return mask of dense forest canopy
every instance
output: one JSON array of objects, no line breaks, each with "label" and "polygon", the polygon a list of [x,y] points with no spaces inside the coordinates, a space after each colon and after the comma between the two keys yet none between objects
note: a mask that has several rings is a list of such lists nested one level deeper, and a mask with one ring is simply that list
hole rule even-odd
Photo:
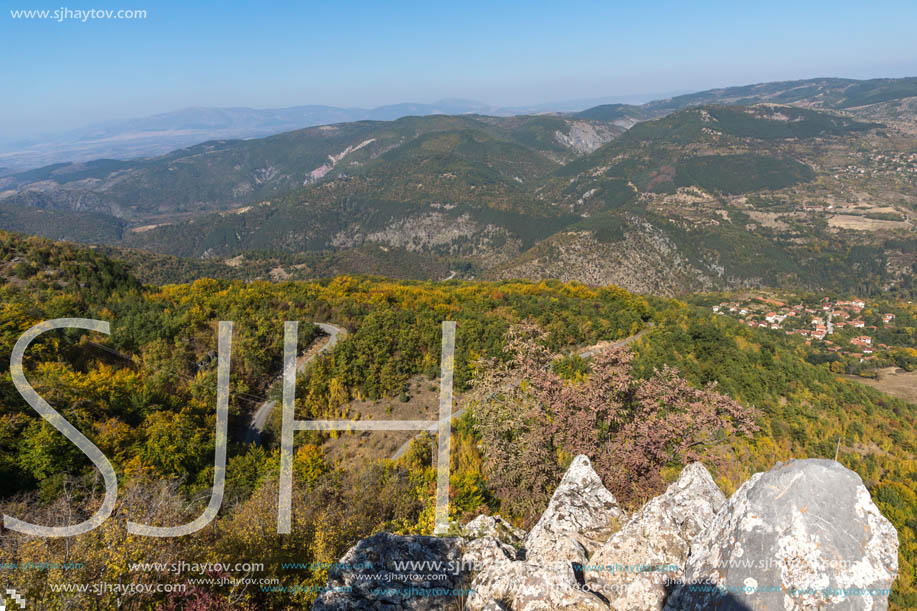
[{"label": "dense forest canopy", "polygon": [[[46,333],[33,343],[25,362],[26,376],[39,393],[102,450],[115,467],[120,484],[117,512],[100,528],[69,540],[36,539],[5,531],[0,538],[3,556],[17,561],[80,562],[82,569],[12,572],[10,584],[51,610],[80,606],[78,593],[54,592],[49,585],[63,581],[141,583],[156,577],[154,570],[130,570],[131,562],[169,562],[191,557],[213,562],[238,556],[265,566],[255,577],[276,580],[275,586],[322,585],[327,571],[288,568],[283,563],[335,562],[356,540],[381,529],[411,534],[432,532],[435,474],[429,437],[420,437],[398,461],[382,455],[360,463],[335,460],[330,447],[342,443],[363,444],[361,434],[296,433],[293,533],[276,534],[278,443],[267,433],[261,445],[243,442],[251,414],[266,398],[281,368],[284,320],[300,320],[300,350],[317,341],[321,332],[309,322],[331,322],[349,331],[346,338],[297,378],[297,418],[353,418],[355,402],[394,401],[438,376],[441,321],[457,320],[455,385],[461,407],[472,407],[453,423],[450,518],[457,521],[481,512],[500,512],[524,526],[537,514],[575,451],[586,451],[628,503],[638,504],[694,457],[705,462],[727,494],[752,473],[792,457],[834,457],[861,475],[880,508],[899,530],[900,571],[892,601],[898,610],[917,606],[917,516],[915,406],[840,377],[828,363],[817,363],[802,338],[755,329],[710,312],[706,305],[637,296],[616,288],[557,282],[416,282],[349,276],[314,281],[273,283],[206,279],[160,287],[141,284],[126,265],[86,248],[0,232],[0,504],[4,513],[42,523],[77,521],[96,510],[104,489],[98,473],[76,448],[30,409],[14,388],[6,362],[16,340],[32,325],[52,318],[74,316],[110,321],[111,335],[71,331]],[[166,526],[187,523],[202,512],[212,483],[216,393],[216,327],[219,320],[233,320],[227,495],[216,520],[196,534],[172,540],[128,536],[125,519]],[[129,608],[258,608],[308,605],[317,593],[306,589],[268,592],[258,586],[217,589],[199,584],[180,594],[133,593],[119,600]],[[668,435],[642,461],[627,463],[641,475],[630,479],[611,468],[644,417],[663,423],[677,415],[694,437]],[[534,485],[522,491],[497,473],[520,447],[539,448],[514,467]],[[627,348],[582,359],[575,353],[583,347],[641,333]],[[480,400],[499,385],[507,403]],[[118,596],[108,592],[95,601],[100,609],[112,605]],[[527,330],[525,349],[513,351],[514,339]],[[514,418],[500,420],[500,410],[515,404]],[[498,434],[526,445],[515,447],[495,439]]]}]

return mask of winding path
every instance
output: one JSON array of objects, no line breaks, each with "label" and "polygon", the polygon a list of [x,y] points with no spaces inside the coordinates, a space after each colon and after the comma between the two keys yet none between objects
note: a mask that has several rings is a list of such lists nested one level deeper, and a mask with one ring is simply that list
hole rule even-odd
[{"label": "winding path", "polygon": [[601,351],[609,349],[616,349],[630,344],[639,339],[655,326],[652,321],[648,321],[643,329],[636,334],[615,342],[598,344],[581,350],[576,354],[584,359],[592,356]]},{"label": "winding path", "polygon": [[[260,405],[254,414],[251,423],[246,431],[245,438],[245,443],[260,443],[260,436],[266,426],[270,413],[277,403],[276,399],[269,399]],[[333,348],[339,340],[347,334],[346,330],[329,323],[313,323],[321,329],[330,339],[314,354],[301,360],[297,365],[297,373],[302,373],[308,364],[323,353]],[[282,383],[282,374],[276,378],[275,383]]]},{"label": "winding path", "polygon": [[[580,350],[577,354],[583,358],[588,358],[602,350],[615,349],[625,346],[639,339],[649,331],[654,325],[653,321],[648,321],[643,329],[636,334],[615,342],[599,344]],[[393,455],[391,460],[396,460],[403,456],[409,447],[412,441],[425,432],[437,433],[439,421],[431,421],[430,426],[416,435],[412,437],[399,447]],[[452,419],[458,418],[462,416],[467,409],[463,407],[457,411],[453,412],[451,416]]]}]

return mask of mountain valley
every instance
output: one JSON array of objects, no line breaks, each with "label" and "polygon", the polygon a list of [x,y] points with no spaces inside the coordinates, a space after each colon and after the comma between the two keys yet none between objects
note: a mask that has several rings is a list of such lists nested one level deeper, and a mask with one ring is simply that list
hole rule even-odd
[{"label": "mountain valley", "polygon": [[[330,265],[342,273],[372,273],[374,252],[403,261],[401,276],[438,279],[451,269],[466,278],[559,278],[590,283],[615,283],[635,291],[663,294],[764,285],[788,288],[909,292],[915,260],[914,218],[917,213],[917,151],[913,107],[917,86],[915,79],[864,81],[818,79],[710,91],[636,106],[608,105],[577,113],[500,117],[477,115],[409,117],[386,122],[364,121],[314,127],[260,139],[208,142],[155,158],[56,165],[0,177],[0,220],[6,229],[207,261],[212,274],[235,277],[234,263],[241,254],[251,277],[302,278]],[[269,260],[307,258],[314,263],[268,264]]]}]

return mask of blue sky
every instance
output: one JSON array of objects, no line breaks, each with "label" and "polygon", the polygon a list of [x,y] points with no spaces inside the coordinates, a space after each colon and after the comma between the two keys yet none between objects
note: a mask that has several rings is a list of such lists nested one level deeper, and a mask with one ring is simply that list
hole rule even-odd
[{"label": "blue sky", "polygon": [[[864,78],[917,75],[917,2],[636,2],[476,1],[454,2],[242,2],[194,3],[169,0],[4,0],[0,20],[0,129],[5,137],[68,128],[110,118],[135,117],[192,106],[236,106],[275,107],[309,104],[368,106],[407,101],[428,102],[447,97],[470,98],[497,105],[519,105],[571,99],[696,90],[719,86],[820,76]],[[146,9],[146,20],[71,20],[13,19],[10,10]]]}]

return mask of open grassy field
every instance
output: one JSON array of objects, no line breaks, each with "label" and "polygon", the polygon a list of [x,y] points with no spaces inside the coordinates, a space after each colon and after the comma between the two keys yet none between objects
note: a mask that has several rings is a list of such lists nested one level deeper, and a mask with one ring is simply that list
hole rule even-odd
[{"label": "open grassy field", "polygon": [[877,370],[878,377],[874,379],[857,376],[842,376],[844,377],[875,388],[886,393],[912,403],[917,403],[917,371],[908,372],[896,367],[888,367]]}]

